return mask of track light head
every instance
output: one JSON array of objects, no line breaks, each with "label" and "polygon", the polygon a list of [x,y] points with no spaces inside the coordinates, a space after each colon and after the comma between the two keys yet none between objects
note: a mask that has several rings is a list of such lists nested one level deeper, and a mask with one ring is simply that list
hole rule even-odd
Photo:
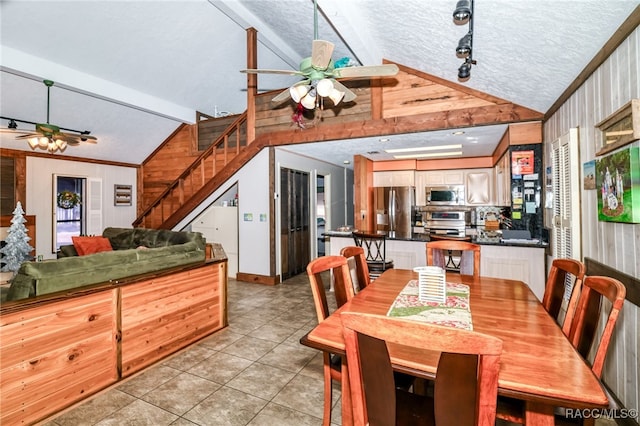
[{"label": "track light head", "polygon": [[462,24],[471,18],[472,13],[471,10],[471,0],[459,0],[456,5],[456,7],[453,13],[453,17],[454,21],[458,24]]},{"label": "track light head", "polygon": [[461,38],[458,45],[456,49],[456,53],[458,57],[462,58],[466,58],[471,54],[472,50],[472,33],[470,32],[465,35],[465,36]]},{"label": "track light head", "polygon": [[469,78],[472,64],[472,61],[467,60],[459,67],[458,72],[458,79],[461,80],[465,80]]},{"label": "track light head", "polygon": [[10,119],[8,124],[8,128],[14,130],[18,128],[16,121],[14,119]]}]

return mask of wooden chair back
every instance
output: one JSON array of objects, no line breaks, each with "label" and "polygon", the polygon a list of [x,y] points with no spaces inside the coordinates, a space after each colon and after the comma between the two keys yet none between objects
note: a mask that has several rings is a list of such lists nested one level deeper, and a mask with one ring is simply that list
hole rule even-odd
[{"label": "wooden chair back", "polygon": [[370,277],[374,279],[387,269],[393,268],[393,261],[386,258],[386,235],[362,232],[356,231],[352,233],[354,240],[356,246],[363,248],[368,266]]},{"label": "wooden chair back", "polygon": [[[440,358],[435,381],[433,407],[435,424],[478,425],[486,426],[495,424],[498,378],[503,341],[494,337],[464,330],[378,315],[350,312],[342,312],[341,316],[344,333],[354,419],[355,425],[395,425],[399,413],[393,379],[393,371],[387,348],[388,343],[426,350],[442,352]],[[428,410],[430,407],[412,407],[416,410]]]},{"label": "wooden chair back", "polygon": [[592,365],[592,370],[597,377],[601,377],[603,367],[611,337],[620,312],[623,306],[626,295],[626,289],[622,283],[614,278],[601,276],[587,276],[583,282],[581,294],[569,329],[568,338],[576,349],[586,360],[593,344],[598,326],[602,304],[603,297],[609,300],[611,306],[603,332],[599,340]]},{"label": "wooden chair back", "polygon": [[334,292],[337,308],[343,305],[354,296],[354,290],[346,257],[336,255],[320,257],[310,262],[306,268],[311,287],[317,315],[318,322],[321,322],[328,317],[330,313],[325,289],[329,287],[324,280],[333,278]]},{"label": "wooden chair back", "polygon": [[342,248],[340,254],[349,260],[349,259],[353,259],[355,264],[355,274],[358,282],[358,286],[359,290],[364,289],[370,282],[369,271],[368,266],[366,260],[364,249],[362,247],[352,246],[349,246]]},{"label": "wooden chair back", "polygon": [[[464,257],[464,252],[473,252],[473,277],[477,279],[480,275],[480,245],[465,241],[453,240],[438,240],[426,243],[426,249],[427,265],[434,265],[437,263],[436,258],[438,255],[438,249],[442,254],[446,251],[462,251]],[[462,269],[460,273],[464,273]]]},{"label": "wooden chair back", "polygon": [[566,285],[568,280],[574,280],[570,299],[563,324],[568,325],[564,335],[568,334],[569,325],[573,317],[586,269],[583,263],[574,259],[565,258],[561,259],[554,259],[547,279],[542,303],[546,311],[554,318],[558,319],[559,314],[562,306]]}]

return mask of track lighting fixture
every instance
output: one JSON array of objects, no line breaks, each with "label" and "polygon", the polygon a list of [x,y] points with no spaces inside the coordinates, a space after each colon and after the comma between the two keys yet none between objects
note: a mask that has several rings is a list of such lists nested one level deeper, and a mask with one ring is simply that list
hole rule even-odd
[{"label": "track lighting fixture", "polygon": [[463,58],[468,57],[471,53],[472,37],[472,33],[470,32],[465,35],[465,36],[461,38],[456,49],[457,56]]},{"label": "track lighting fixture", "polygon": [[473,47],[473,36],[474,0],[459,0],[453,13],[454,22],[458,25],[468,22],[469,26],[468,32],[459,41],[456,51],[456,56],[460,58],[465,58],[465,60],[458,70],[458,80],[465,80],[470,78],[471,66],[476,64],[476,61],[472,59]]},{"label": "track lighting fixture", "polygon": [[456,22],[457,23],[461,24],[466,22],[466,20],[470,19],[472,15],[472,11],[473,5],[472,7],[473,0],[459,0],[453,13],[453,17]]}]

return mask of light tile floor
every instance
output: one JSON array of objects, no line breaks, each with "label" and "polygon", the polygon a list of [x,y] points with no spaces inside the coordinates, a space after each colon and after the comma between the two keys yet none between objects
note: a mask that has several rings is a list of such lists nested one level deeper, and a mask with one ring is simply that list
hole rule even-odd
[{"label": "light tile floor", "polygon": [[[228,290],[229,326],[176,355],[148,369],[139,375],[48,421],[47,426],[110,425],[158,426],[163,425],[321,425],[323,400],[322,354],[316,350],[301,345],[298,340],[317,324],[312,295],[306,274],[302,274],[276,286],[266,286],[229,279]],[[340,386],[335,383],[333,424],[340,424]]]},{"label": "light tile floor", "polygon": [[[127,381],[48,421],[45,426],[112,425],[122,426],[201,425],[237,425],[294,426],[321,425],[323,400],[322,356],[320,352],[300,345],[299,339],[317,324],[312,296],[306,273],[272,287],[229,279],[228,289],[229,326]],[[340,425],[340,387],[334,383],[332,424]],[[615,424],[600,419],[596,424],[600,426]],[[335,308],[335,301],[329,296],[330,308]],[[509,425],[505,421],[498,425]]]}]

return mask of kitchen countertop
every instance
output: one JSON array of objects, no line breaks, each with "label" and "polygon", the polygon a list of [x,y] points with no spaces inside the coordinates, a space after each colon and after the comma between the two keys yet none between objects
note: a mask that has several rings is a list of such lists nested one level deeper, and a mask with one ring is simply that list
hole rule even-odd
[{"label": "kitchen countertop", "polygon": [[[470,242],[482,245],[513,246],[539,248],[547,248],[550,244],[536,240],[503,240],[501,236],[473,235]],[[414,234],[411,238],[388,237],[388,240],[425,242],[429,242],[431,238],[426,234]],[[329,237],[337,237],[350,238],[353,231],[326,231],[321,235]]]}]

